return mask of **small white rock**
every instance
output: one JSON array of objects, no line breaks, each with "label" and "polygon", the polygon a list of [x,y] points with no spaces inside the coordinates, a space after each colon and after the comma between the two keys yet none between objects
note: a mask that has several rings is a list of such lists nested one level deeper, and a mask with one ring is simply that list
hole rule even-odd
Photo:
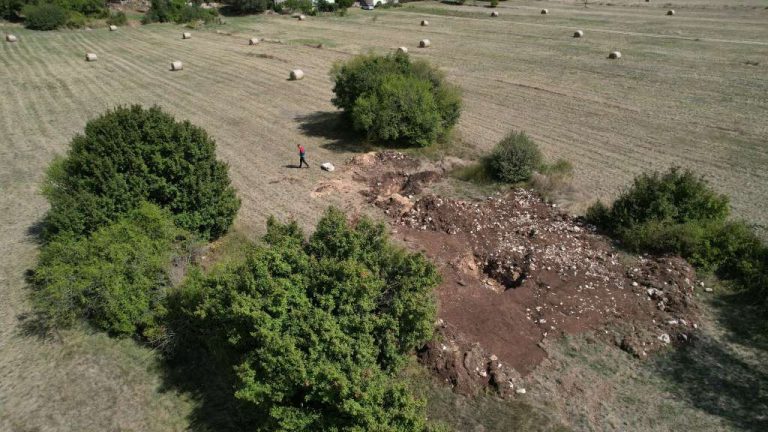
[{"label": "small white rock", "polygon": [[659,336],[658,337],[659,340],[666,344],[672,343],[669,335],[665,333],[664,333]]},{"label": "small white rock", "polygon": [[322,169],[329,172],[333,172],[335,169],[334,165],[332,163],[328,162],[327,162],[320,165],[321,169]]},{"label": "small white rock", "polygon": [[518,394],[526,394],[526,389],[524,388],[519,388],[514,391]]}]

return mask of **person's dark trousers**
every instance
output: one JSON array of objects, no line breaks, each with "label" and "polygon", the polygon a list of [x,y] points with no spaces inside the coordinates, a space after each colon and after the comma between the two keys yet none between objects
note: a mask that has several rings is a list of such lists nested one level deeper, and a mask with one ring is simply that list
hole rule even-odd
[{"label": "person's dark trousers", "polygon": [[304,157],[300,157],[300,161],[299,168],[301,168],[303,163],[304,166],[305,164],[308,169],[309,167],[309,166]]}]

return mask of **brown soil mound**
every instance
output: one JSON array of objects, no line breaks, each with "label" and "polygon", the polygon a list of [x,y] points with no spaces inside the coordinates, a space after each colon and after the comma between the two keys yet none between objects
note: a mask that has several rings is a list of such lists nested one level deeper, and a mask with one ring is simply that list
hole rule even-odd
[{"label": "brown soil mound", "polygon": [[540,345],[547,338],[589,331],[605,335],[606,339],[640,358],[668,345],[687,341],[695,328],[696,313],[692,298],[695,282],[694,270],[683,260],[675,257],[634,257],[619,253],[608,239],[580,220],[564,214],[532,192],[520,189],[479,201],[460,201],[429,194],[417,197],[441,178],[440,166],[422,166],[415,160],[396,152],[362,154],[349,162],[354,179],[367,186],[359,192],[392,218],[393,234],[412,249],[423,252],[437,264],[444,280],[437,290],[441,335],[420,352],[420,358],[460,392],[470,395],[489,385],[503,396],[523,391],[521,378],[532,371],[547,355]]}]

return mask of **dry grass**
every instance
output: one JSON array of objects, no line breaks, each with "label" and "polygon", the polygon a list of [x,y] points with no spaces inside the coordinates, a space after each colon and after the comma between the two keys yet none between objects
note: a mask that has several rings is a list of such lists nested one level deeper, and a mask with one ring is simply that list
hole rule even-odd
[{"label": "dry grass", "polygon": [[[218,141],[220,157],[230,163],[233,180],[243,201],[236,228],[251,237],[262,230],[266,215],[297,218],[305,226],[312,225],[328,203],[348,206],[329,195],[316,199],[309,197],[314,185],[328,174],[318,170],[294,170],[296,143],[306,146],[310,163],[332,162],[339,166],[355,146],[355,139],[332,127],[331,83],[327,74],[332,63],[369,50],[388,52],[399,46],[415,47],[415,41],[428,37],[435,44],[428,50],[412,50],[414,57],[427,59],[441,66],[464,90],[465,110],[456,133],[477,152],[486,151],[511,129],[525,130],[538,142],[549,159],[565,158],[574,164],[574,184],[592,197],[612,197],[618,187],[643,170],[681,163],[707,175],[718,189],[731,195],[738,214],[766,225],[768,194],[768,122],[768,26],[768,12],[754,0],[735,3],[722,0],[689,0],[670,21],[661,4],[620,1],[611,6],[546,3],[552,14],[540,17],[541,2],[501,3],[502,16],[491,20],[485,8],[427,3],[371,12],[353,10],[349,17],[321,17],[302,22],[282,16],[230,18],[222,30],[240,37],[230,38],[202,29],[188,42],[178,37],[180,26],[155,25],[119,30],[35,32],[0,23],[0,32],[11,31],[19,36],[19,43],[0,43],[0,191],[0,235],[5,251],[0,267],[0,430],[23,431],[188,430],[194,405],[191,397],[161,391],[154,354],[128,341],[117,341],[82,331],[66,333],[63,344],[22,335],[17,318],[28,310],[23,272],[33,265],[37,249],[31,234],[47,207],[37,189],[46,165],[91,118],[118,104],[156,104],[207,129]],[[722,426],[716,412],[703,412],[694,404],[674,404],[677,415],[691,414],[712,429]],[[299,83],[287,82],[286,69],[302,68],[307,76]],[[620,62],[608,62],[605,53],[618,48],[627,56]],[[168,72],[168,58],[184,61],[184,71]],[[84,63],[83,52],[99,52],[99,62]],[[266,40],[254,48],[242,42],[253,35]],[[327,49],[306,47],[304,40],[320,40]],[[572,39],[574,28],[584,29],[589,38]],[[429,28],[412,24],[423,18],[431,20]],[[636,413],[641,419],[655,414],[641,409]]]}]

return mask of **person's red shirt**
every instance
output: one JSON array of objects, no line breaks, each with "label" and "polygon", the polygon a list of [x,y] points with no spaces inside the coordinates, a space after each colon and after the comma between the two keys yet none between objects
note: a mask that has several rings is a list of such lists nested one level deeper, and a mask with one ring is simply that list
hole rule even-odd
[{"label": "person's red shirt", "polygon": [[300,156],[304,156],[305,154],[305,150],[303,146],[300,146],[299,149]]}]

